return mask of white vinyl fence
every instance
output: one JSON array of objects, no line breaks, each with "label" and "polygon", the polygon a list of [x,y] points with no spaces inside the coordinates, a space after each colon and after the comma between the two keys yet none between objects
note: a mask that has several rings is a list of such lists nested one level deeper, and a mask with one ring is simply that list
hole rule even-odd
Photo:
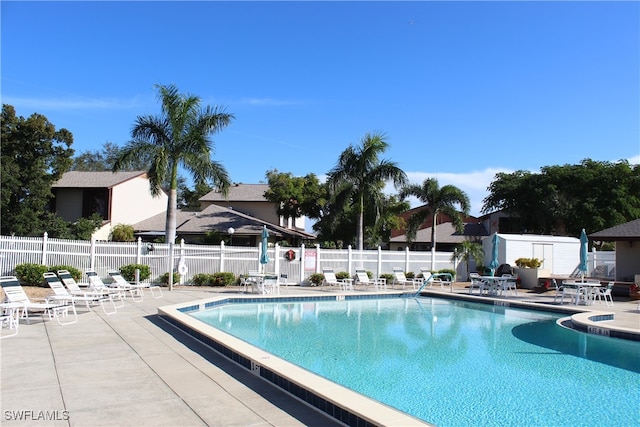
[{"label": "white vinyl fence", "polygon": [[[170,244],[134,242],[79,241],[49,238],[46,234],[42,237],[28,237],[0,236],[0,275],[15,275],[15,266],[24,263],[35,263],[47,266],[68,265],[83,271],[93,269],[102,277],[108,277],[108,271],[119,270],[121,266],[129,264],[148,264],[152,272],[150,281],[157,281],[159,276],[169,271],[171,265],[174,271],[185,271],[180,265],[186,266],[186,272],[181,278],[181,283],[188,284],[194,275],[200,273],[232,272],[237,276],[253,270],[285,275],[289,284],[303,284],[312,274],[321,272],[323,267],[331,267],[337,272],[346,271],[354,274],[356,268],[363,268],[378,276],[385,273],[392,274],[394,266],[418,274],[421,268],[427,268],[434,271],[461,267],[464,276],[464,266],[454,265],[449,252],[436,252],[435,265],[431,266],[431,253],[403,251],[336,249],[322,249],[318,246],[289,248],[276,245],[268,249],[269,264],[260,265],[260,247],[243,247],[222,245],[194,245],[182,243],[174,246],[172,258]],[[291,262],[284,256],[288,250],[293,250],[295,257]]]}]

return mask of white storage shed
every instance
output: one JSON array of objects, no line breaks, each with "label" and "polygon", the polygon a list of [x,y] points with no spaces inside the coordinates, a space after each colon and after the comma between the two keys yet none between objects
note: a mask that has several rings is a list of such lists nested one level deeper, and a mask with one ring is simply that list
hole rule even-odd
[{"label": "white storage shed", "polygon": [[[519,258],[537,258],[542,261],[541,269],[548,271],[552,275],[568,276],[575,272],[580,262],[580,242],[579,238],[557,236],[520,234],[498,234],[498,264],[509,264],[515,268],[515,260]],[[484,252],[484,265],[488,266],[492,260],[493,234],[482,239],[482,245]]]}]

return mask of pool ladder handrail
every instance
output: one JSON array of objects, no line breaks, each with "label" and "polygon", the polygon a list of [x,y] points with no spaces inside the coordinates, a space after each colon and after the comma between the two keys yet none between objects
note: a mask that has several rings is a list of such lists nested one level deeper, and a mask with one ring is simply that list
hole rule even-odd
[{"label": "pool ladder handrail", "polygon": [[429,282],[435,278],[442,278],[446,277],[449,279],[444,281],[449,281],[452,286],[453,280],[453,276],[449,273],[432,273],[429,278],[424,280],[423,283],[418,290],[414,295],[414,297],[418,297],[423,288],[429,284]]}]

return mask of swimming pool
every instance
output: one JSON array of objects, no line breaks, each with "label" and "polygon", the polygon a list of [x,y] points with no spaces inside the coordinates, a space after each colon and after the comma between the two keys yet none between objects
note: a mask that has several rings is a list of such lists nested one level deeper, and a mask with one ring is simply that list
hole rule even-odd
[{"label": "swimming pool", "polygon": [[223,304],[191,314],[221,330],[330,380],[436,425],[629,425],[638,423],[640,394],[637,387],[640,379],[640,343],[583,334],[561,328],[555,324],[560,315],[442,299],[420,298],[348,299],[337,301],[310,300]]}]

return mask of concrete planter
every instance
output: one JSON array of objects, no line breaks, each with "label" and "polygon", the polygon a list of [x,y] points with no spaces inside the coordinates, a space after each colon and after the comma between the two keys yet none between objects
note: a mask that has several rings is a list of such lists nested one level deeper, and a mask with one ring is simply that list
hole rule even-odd
[{"label": "concrete planter", "polygon": [[528,268],[515,268],[514,271],[516,275],[520,278],[521,287],[527,289],[532,289],[538,285],[538,278],[543,277],[550,277],[550,270],[540,268],[536,269]]}]

